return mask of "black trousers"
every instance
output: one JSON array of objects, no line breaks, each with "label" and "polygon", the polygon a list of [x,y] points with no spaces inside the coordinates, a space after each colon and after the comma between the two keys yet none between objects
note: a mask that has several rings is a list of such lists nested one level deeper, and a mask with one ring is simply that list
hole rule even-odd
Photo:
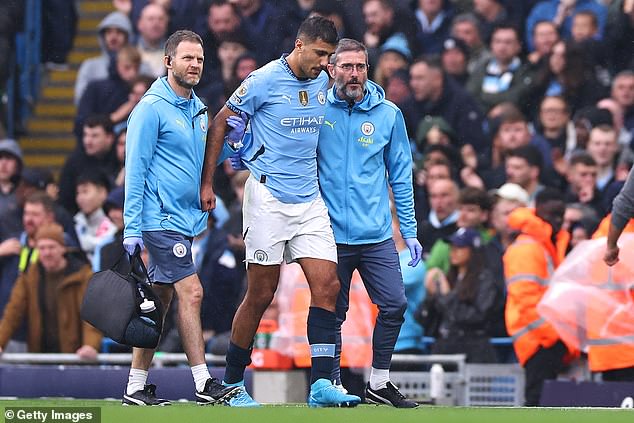
[{"label": "black trousers", "polygon": [[525,406],[538,406],[543,386],[544,380],[555,379],[564,366],[563,359],[567,351],[566,345],[559,341],[550,348],[540,348],[525,364]]}]

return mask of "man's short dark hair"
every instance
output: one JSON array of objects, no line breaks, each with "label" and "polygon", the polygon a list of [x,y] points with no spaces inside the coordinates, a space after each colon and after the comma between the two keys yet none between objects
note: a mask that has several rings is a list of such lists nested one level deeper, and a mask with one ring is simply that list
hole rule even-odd
[{"label": "man's short dark hair", "polygon": [[541,173],[543,166],[543,158],[541,153],[535,145],[528,144],[508,151],[506,158],[515,157],[524,159],[529,165],[529,166],[538,167]]},{"label": "man's short dark hair", "polygon": [[297,38],[307,43],[314,42],[319,39],[328,44],[336,45],[338,40],[338,36],[336,28],[333,22],[330,20],[320,16],[312,16],[303,21],[299,28],[297,35]]},{"label": "man's short dark hair", "polygon": [[510,22],[501,22],[493,26],[491,33],[491,41],[493,37],[493,36],[497,31],[502,30],[510,30],[514,32],[517,40],[521,45],[522,41],[522,40],[520,32],[516,25]]},{"label": "man's short dark hair", "polygon": [[485,191],[479,188],[473,187],[465,187],[460,191],[459,198],[459,205],[475,205],[479,206],[481,210],[489,211],[492,206],[492,199],[490,195]]},{"label": "man's short dark hair", "polygon": [[203,42],[200,36],[196,33],[192,31],[186,30],[178,30],[169,36],[165,44],[165,56],[171,57],[171,58],[175,57],[177,47],[181,42],[186,41],[200,44],[204,48]]},{"label": "man's short dark hair", "polygon": [[76,186],[83,184],[92,184],[98,187],[102,187],[109,191],[111,184],[107,176],[102,170],[98,169],[88,169],[79,175],[76,181]]},{"label": "man's short dark hair", "polygon": [[545,187],[538,191],[535,197],[535,206],[537,207],[551,201],[559,201],[564,202],[562,194],[559,190],[552,187]]},{"label": "man's short dark hair", "polygon": [[586,151],[582,150],[583,151],[577,151],[573,153],[570,157],[569,162],[569,166],[572,167],[578,164],[582,164],[586,166],[596,166],[597,164],[594,158]]},{"label": "man's short dark hair", "polygon": [[42,191],[35,191],[26,198],[25,204],[41,204],[45,210],[45,211],[50,213],[54,213],[54,204],[55,204],[53,200],[46,192]]},{"label": "man's short dark hair", "polygon": [[94,114],[90,115],[84,120],[83,127],[93,128],[98,127],[102,127],[106,133],[111,134],[113,133],[113,125],[111,121],[108,116],[100,114]]}]

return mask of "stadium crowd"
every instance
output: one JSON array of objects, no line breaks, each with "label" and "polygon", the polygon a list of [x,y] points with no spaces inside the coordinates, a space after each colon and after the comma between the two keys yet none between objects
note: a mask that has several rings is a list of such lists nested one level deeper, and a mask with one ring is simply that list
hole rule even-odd
[{"label": "stadium crowd", "polygon": [[[23,167],[21,149],[13,139],[0,141],[0,313],[0,348],[11,351],[46,351],[45,345],[65,349],[58,327],[19,327],[11,313],[24,298],[24,286],[43,277],[62,284],[58,270],[50,271],[37,262],[37,248],[47,232],[77,261],[91,262],[93,272],[113,267],[123,253],[122,245],[126,126],[128,116],[155,78],[163,75],[164,42],[175,29],[192,29],[203,37],[205,58],[202,80],[195,89],[212,118],[251,71],[292,50],[299,24],[310,14],[333,20],[340,35],[362,41],[369,50],[369,77],[385,90],[386,98],[402,109],[414,159],[414,201],[426,272],[405,278],[408,307],[395,352],[429,353],[422,334],[436,337],[431,353],[466,353],[469,362],[496,362],[503,360],[487,341],[492,337],[514,336],[516,358],[528,369],[532,364],[555,371],[578,352],[567,349],[551,328],[545,328],[531,341],[519,341],[541,296],[529,284],[549,277],[544,256],[552,257],[555,267],[578,242],[591,238],[610,209],[634,162],[634,0],[415,0],[112,0],[116,11],[107,15],[97,27],[102,54],[81,63],[75,86],[77,148],[69,156],[56,182],[50,173]],[[217,168],[213,183],[219,204],[210,215],[207,231],[195,240],[192,251],[204,291],[202,321],[208,352],[225,354],[231,322],[244,291],[245,279],[241,208],[248,172],[233,170],[228,161]],[[159,350],[182,351],[171,314]],[[68,349],[84,354],[88,340],[77,339]],[[49,226],[56,220],[64,228],[63,238]],[[72,33],[72,28],[59,25],[51,31]],[[530,248],[517,240],[520,233],[529,238]],[[44,332],[45,343],[28,338]],[[46,289],[47,295],[63,295],[63,290]],[[53,61],[64,64],[63,50]],[[31,297],[29,307],[43,307]],[[634,380],[632,372],[621,379]]]}]

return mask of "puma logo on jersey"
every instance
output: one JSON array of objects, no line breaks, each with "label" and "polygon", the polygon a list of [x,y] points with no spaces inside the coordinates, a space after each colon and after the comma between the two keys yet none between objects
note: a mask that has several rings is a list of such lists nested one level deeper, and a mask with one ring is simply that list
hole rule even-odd
[{"label": "puma logo on jersey", "polygon": [[336,123],[336,121],[331,122],[327,120],[326,121],[325,119],[324,124],[328,126],[334,131],[334,126]]},{"label": "puma logo on jersey", "polygon": [[290,95],[284,94],[282,94],[282,98],[283,98],[288,101],[289,105],[290,104],[292,103],[292,99]]}]

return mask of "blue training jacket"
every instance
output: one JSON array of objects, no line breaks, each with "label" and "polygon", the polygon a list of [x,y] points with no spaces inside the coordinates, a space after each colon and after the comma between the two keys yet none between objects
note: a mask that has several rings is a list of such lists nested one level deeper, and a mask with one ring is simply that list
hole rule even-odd
[{"label": "blue training jacket", "polygon": [[[170,87],[165,76],[155,81],[136,106],[128,119],[126,147],[126,174],[124,212],[124,237],[141,236],[141,231],[172,230],[187,236],[195,236],[206,230],[208,213],[201,210],[200,197],[201,176],[204,159],[208,121],[207,108],[193,93],[190,99],[179,97]],[[225,144],[219,162],[229,155]]]},{"label": "blue training jacket", "polygon": [[334,87],[329,90],[324,124],[320,131],[317,153],[320,189],[328,209],[337,243],[354,245],[380,242],[390,238],[392,234],[388,184],[392,187],[401,233],[404,238],[415,238],[417,231],[414,211],[411,150],[402,113],[399,108],[385,98],[384,90],[372,81],[366,83],[367,92],[363,99],[351,107],[335,95]]}]

